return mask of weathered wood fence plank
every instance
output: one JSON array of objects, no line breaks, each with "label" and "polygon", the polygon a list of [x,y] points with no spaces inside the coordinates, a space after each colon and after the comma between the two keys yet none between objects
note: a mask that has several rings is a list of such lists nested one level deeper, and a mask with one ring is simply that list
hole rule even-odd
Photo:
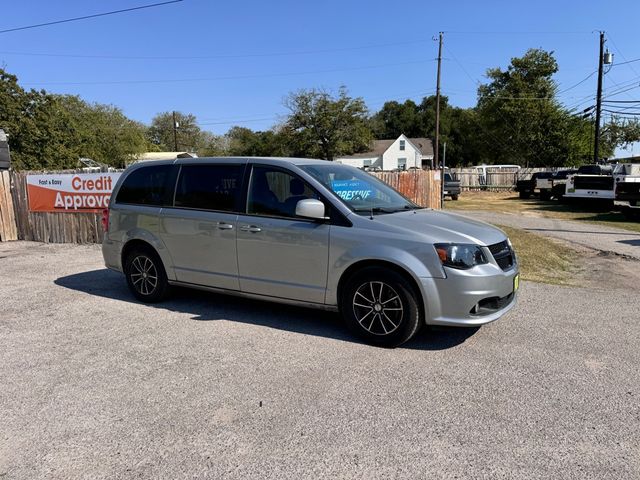
[{"label": "weathered wood fence plank", "polygon": [[9,241],[18,239],[18,229],[16,223],[16,219],[14,205],[11,192],[11,178],[9,170],[2,170],[0,173],[0,241]]},{"label": "weathered wood fence plank", "polygon": [[434,170],[418,170],[409,172],[377,172],[372,174],[384,182],[388,184],[410,199],[418,205],[429,208],[441,208],[441,183],[439,179],[439,172]]}]

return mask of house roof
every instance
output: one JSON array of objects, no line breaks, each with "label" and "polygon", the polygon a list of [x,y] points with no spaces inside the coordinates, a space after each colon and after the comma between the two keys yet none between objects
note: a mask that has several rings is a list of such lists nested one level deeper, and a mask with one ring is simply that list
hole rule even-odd
[{"label": "house roof", "polygon": [[[382,156],[383,154],[397,139],[382,139],[382,140],[373,140],[373,147],[370,151],[357,153],[343,157],[344,158],[369,158]],[[433,148],[431,140],[423,137],[415,138],[406,138],[417,148],[418,148],[423,156],[433,155]]]},{"label": "house roof", "polygon": [[424,137],[419,137],[417,138],[409,138],[409,141],[420,150],[423,156],[434,155],[432,140]]}]

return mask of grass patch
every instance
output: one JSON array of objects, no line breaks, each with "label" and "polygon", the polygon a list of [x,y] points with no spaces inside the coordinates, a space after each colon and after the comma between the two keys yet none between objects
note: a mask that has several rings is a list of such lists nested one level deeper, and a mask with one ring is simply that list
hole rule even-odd
[{"label": "grass patch", "polygon": [[577,251],[569,247],[560,244],[541,236],[518,229],[505,226],[498,226],[509,236],[517,255],[522,280],[561,285],[569,285],[574,284],[575,274],[580,256]]},{"label": "grass patch", "polygon": [[525,200],[519,199],[517,193],[511,192],[462,192],[458,201],[447,201],[444,209],[457,210],[477,210],[528,215],[549,218],[573,220],[611,227],[620,228],[640,233],[640,222],[628,221],[621,212],[597,211],[597,205],[593,204],[590,206],[566,205],[553,201],[541,201],[537,199],[531,199]]}]

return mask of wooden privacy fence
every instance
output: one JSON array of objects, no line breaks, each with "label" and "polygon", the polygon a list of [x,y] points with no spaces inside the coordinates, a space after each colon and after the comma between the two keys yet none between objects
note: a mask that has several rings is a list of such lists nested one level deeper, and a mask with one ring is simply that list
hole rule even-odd
[{"label": "wooden privacy fence", "polygon": [[381,172],[373,173],[373,175],[394,188],[420,206],[430,208],[441,209],[441,191],[440,172],[435,170],[417,170],[409,172]]},{"label": "wooden privacy fence", "polygon": [[[101,213],[29,212],[27,192],[27,174],[40,172],[23,172],[7,171],[2,173],[2,183],[0,183],[0,226],[1,240],[25,240],[49,243],[101,243],[104,235],[101,223]],[[373,173],[376,177],[390,185],[420,206],[432,208],[441,208],[439,171],[420,170],[413,172],[389,172]],[[5,218],[8,218],[6,231],[10,232],[5,236]],[[57,173],[82,173],[78,171],[54,172]]]},{"label": "wooden privacy fence", "polygon": [[509,190],[514,189],[518,180],[522,180],[529,179],[533,173],[537,172],[555,170],[548,168],[499,168],[487,166],[484,175],[482,170],[477,168],[451,168],[450,172],[453,178],[460,181],[461,190],[489,190],[493,191],[500,190]]},{"label": "wooden privacy fence", "polygon": [[18,240],[18,232],[15,215],[14,204],[12,199],[11,184],[11,176],[9,170],[0,170],[0,241]]}]

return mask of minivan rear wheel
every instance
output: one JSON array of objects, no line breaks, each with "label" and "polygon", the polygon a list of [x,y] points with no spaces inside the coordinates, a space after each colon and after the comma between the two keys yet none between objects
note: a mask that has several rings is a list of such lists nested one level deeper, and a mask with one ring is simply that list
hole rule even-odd
[{"label": "minivan rear wheel", "polygon": [[124,268],[127,284],[134,295],[137,299],[146,303],[155,303],[164,299],[169,292],[169,286],[165,270],[163,266],[162,262],[156,252],[149,248],[139,247],[135,247],[126,257]]},{"label": "minivan rear wheel", "polygon": [[341,313],[349,329],[368,343],[380,346],[391,347],[399,346],[413,337],[422,323],[422,316],[417,297],[413,287],[403,276],[394,271],[378,267],[367,267],[358,272],[347,281],[341,299]]}]

